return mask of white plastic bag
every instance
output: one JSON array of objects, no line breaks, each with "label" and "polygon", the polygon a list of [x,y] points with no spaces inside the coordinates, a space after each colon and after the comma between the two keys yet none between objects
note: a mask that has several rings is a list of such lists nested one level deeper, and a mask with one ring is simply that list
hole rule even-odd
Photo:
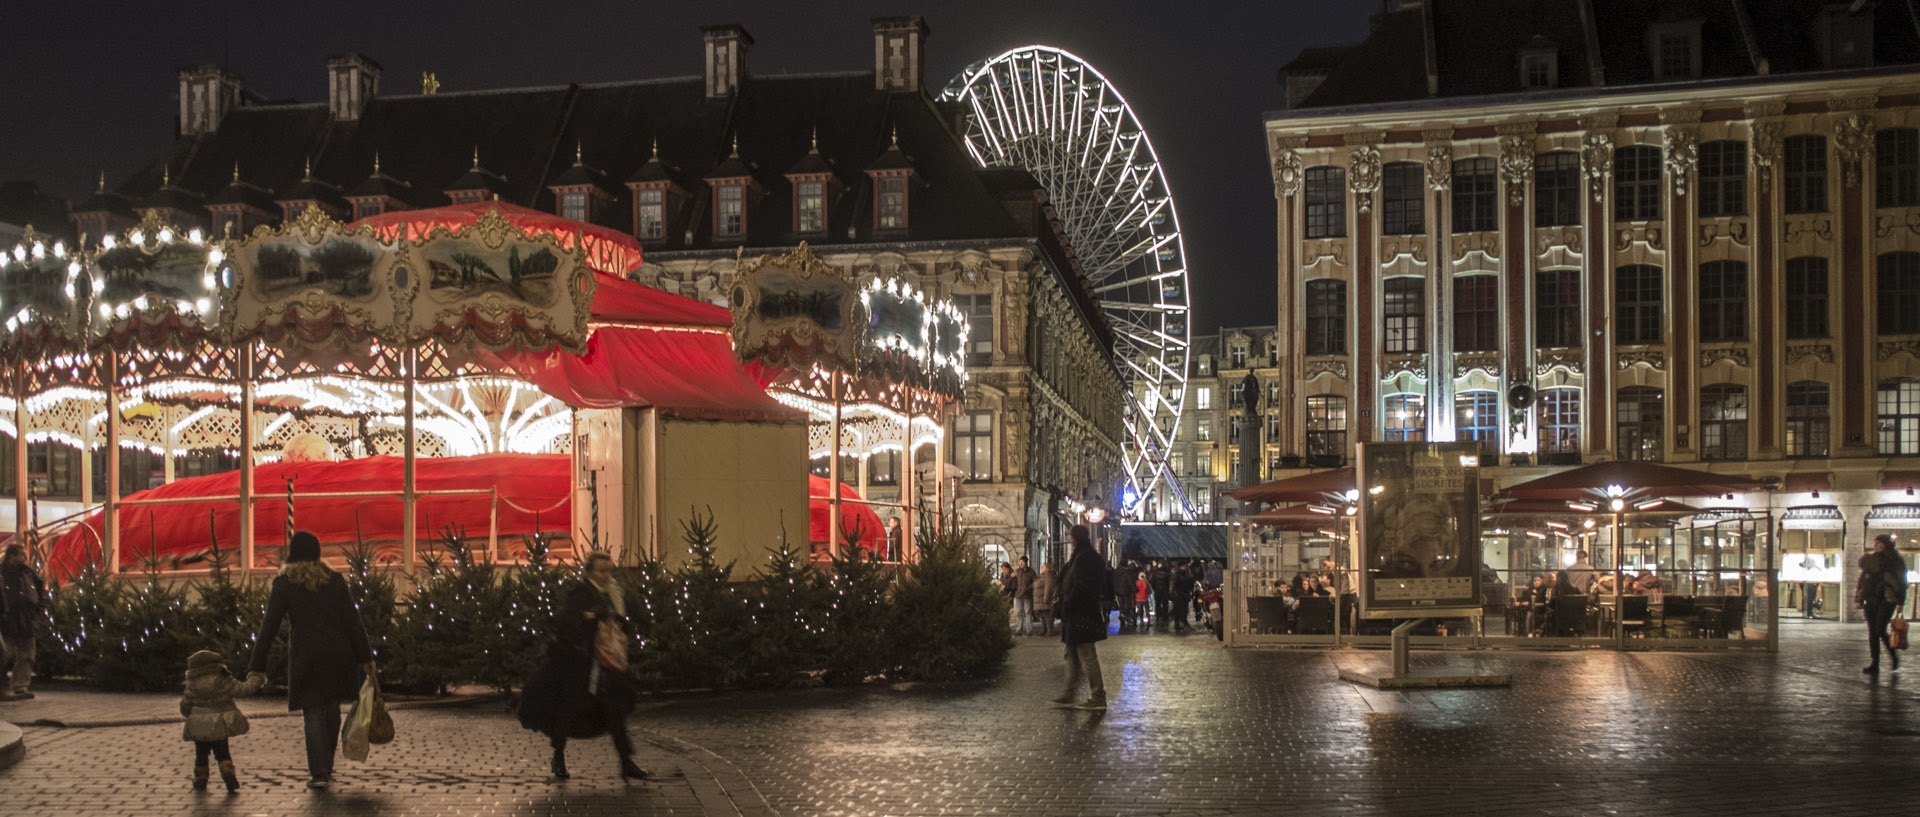
[{"label": "white plastic bag", "polygon": [[377,691],[372,677],[368,676],[364,680],[357,699],[349,711],[343,723],[340,744],[341,753],[350,760],[365,762],[369,753],[368,729],[371,722]]}]

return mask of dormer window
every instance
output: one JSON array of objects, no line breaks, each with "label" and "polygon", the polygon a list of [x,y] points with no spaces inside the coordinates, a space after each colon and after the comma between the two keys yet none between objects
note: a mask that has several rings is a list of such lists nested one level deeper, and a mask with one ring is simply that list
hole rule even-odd
[{"label": "dormer window", "polygon": [[1649,31],[1650,54],[1656,80],[1674,81],[1700,78],[1701,62],[1700,41],[1702,20],[1695,18],[1656,23]]},{"label": "dormer window", "polygon": [[876,229],[885,230],[905,229],[907,225],[907,192],[905,175],[890,175],[877,178],[876,193]]},{"label": "dormer window", "polygon": [[636,221],[635,234],[639,239],[658,239],[664,237],[664,207],[665,191],[660,185],[636,190]]},{"label": "dormer window", "polygon": [[744,202],[746,185],[742,182],[716,183],[714,203],[714,235],[720,237],[739,237],[745,234],[745,217]]},{"label": "dormer window", "polygon": [[1518,53],[1521,87],[1526,90],[1547,89],[1557,87],[1557,73],[1558,53],[1557,44],[1543,36],[1535,35]]},{"label": "dormer window", "polygon": [[825,230],[824,181],[816,180],[800,181],[795,188],[795,220],[794,229],[798,232],[820,232]]},{"label": "dormer window", "polygon": [[564,193],[560,197],[560,215],[564,218],[577,221],[586,221],[588,217],[588,198],[585,191]]}]

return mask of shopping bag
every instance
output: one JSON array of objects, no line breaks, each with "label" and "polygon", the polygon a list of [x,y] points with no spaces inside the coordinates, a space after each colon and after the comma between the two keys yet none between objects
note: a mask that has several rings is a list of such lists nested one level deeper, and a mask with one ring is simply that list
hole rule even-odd
[{"label": "shopping bag", "polygon": [[1897,650],[1906,650],[1908,646],[1908,635],[1909,623],[1904,617],[1896,614],[1891,623],[1889,640],[1890,648]]},{"label": "shopping bag", "polygon": [[395,736],[394,723],[384,704],[384,699],[376,679],[370,676],[369,680],[374,684],[374,695],[372,713],[368,729],[367,737],[369,744],[382,745],[392,742]]},{"label": "shopping bag", "polygon": [[370,743],[368,733],[378,692],[373,680],[370,675],[363,682],[358,698],[349,711],[342,727],[340,751],[347,759],[364,762],[368,756]]}]

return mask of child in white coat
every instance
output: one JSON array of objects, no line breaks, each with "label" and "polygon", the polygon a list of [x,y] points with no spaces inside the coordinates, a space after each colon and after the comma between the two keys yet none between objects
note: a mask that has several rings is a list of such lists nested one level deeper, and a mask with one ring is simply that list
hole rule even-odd
[{"label": "child in white coat", "polygon": [[239,784],[230,753],[229,739],[247,733],[250,724],[234,703],[233,698],[256,693],[265,681],[264,675],[246,681],[237,680],[229,672],[221,655],[204,649],[189,656],[185,682],[185,694],[180,703],[181,714],[186,718],[182,738],[195,744],[196,756],[192,784],[194,791],[205,791],[210,777],[209,754],[218,762],[222,779],[229,793],[237,791]]}]

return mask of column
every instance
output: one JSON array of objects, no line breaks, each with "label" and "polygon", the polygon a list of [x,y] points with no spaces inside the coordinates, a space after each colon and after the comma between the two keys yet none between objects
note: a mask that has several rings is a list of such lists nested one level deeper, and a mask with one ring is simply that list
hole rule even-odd
[{"label": "column", "polygon": [[[1502,366],[1508,383],[1530,382],[1532,378],[1532,351],[1529,328],[1534,324],[1531,298],[1533,270],[1529,238],[1531,222],[1525,206],[1527,190],[1533,178],[1535,122],[1496,125],[1501,151],[1499,166],[1505,190],[1501,223],[1503,292],[1505,297],[1503,312],[1507,329]],[[1533,423],[1530,418],[1519,426],[1506,429],[1509,439],[1530,429]]]},{"label": "column", "polygon": [[1871,280],[1866,269],[1866,232],[1871,226],[1872,212],[1866,200],[1867,187],[1863,182],[1866,160],[1871,157],[1875,124],[1869,112],[1855,112],[1840,116],[1834,124],[1833,144],[1842,170],[1843,185],[1839,205],[1839,225],[1841,260],[1838,282],[1843,311],[1839,349],[1841,373],[1841,442],[1835,456],[1873,456],[1876,452],[1867,430],[1872,427],[1874,393],[1868,369],[1874,351],[1868,327],[1872,313],[1869,303]]},{"label": "column", "polygon": [[[1352,242],[1355,260],[1352,270],[1354,296],[1351,309],[1355,317],[1355,345],[1353,357],[1353,379],[1354,401],[1350,409],[1358,421],[1350,420],[1351,441],[1360,443],[1374,440],[1381,420],[1375,413],[1378,408],[1379,368],[1376,351],[1377,284],[1380,276],[1376,266],[1374,195],[1379,186],[1381,161],[1379,151],[1372,144],[1361,144],[1350,153],[1348,181],[1354,207]],[[1350,142],[1357,135],[1349,135]]]},{"label": "column", "polygon": [[1453,265],[1446,243],[1450,232],[1446,208],[1451,180],[1451,130],[1423,131],[1423,138],[1428,143],[1425,174],[1431,196],[1425,231],[1431,260],[1427,269],[1428,363],[1428,440],[1457,440],[1456,416],[1453,408],[1455,391],[1451,292]]},{"label": "column", "polygon": [[243,582],[250,577],[255,561],[255,542],[253,497],[255,469],[254,447],[255,425],[254,412],[254,344],[250,342],[234,350],[236,368],[239,373],[240,387],[238,406],[240,428],[237,443],[239,451],[239,486],[240,574]]},{"label": "column", "polygon": [[[1693,377],[1697,363],[1691,319],[1694,313],[1691,285],[1695,275],[1690,251],[1692,246],[1692,201],[1687,194],[1691,174],[1697,162],[1697,130],[1690,124],[1669,124],[1666,129],[1664,158],[1670,186],[1667,203],[1668,227],[1667,311],[1671,318],[1671,389],[1666,401],[1669,428],[1677,461],[1696,460],[1691,409],[1698,399]],[[1670,121],[1683,121],[1687,116],[1675,114]],[[1698,122],[1698,111],[1692,111],[1692,122]]]},{"label": "column", "polygon": [[[1296,302],[1301,293],[1298,246],[1300,217],[1298,195],[1303,172],[1302,161],[1294,148],[1305,145],[1305,137],[1284,137],[1274,140],[1272,165],[1277,204],[1277,247],[1276,326],[1282,328],[1275,336],[1280,394],[1276,406],[1279,410],[1279,439],[1283,441],[1283,453],[1305,454],[1304,425],[1304,406],[1297,395],[1300,378],[1299,359],[1303,351],[1298,342],[1298,332],[1285,329],[1294,326],[1300,315]],[[1198,466],[1210,486],[1212,468]],[[1196,376],[1189,389],[1196,384],[1212,385],[1207,379]]]},{"label": "column", "polygon": [[[1774,317],[1780,311],[1779,287],[1780,275],[1775,230],[1780,198],[1773,183],[1774,169],[1780,164],[1783,153],[1780,121],[1756,121],[1751,127],[1750,154],[1755,184],[1753,275],[1756,283],[1756,309],[1750,310],[1755,321],[1756,390],[1750,405],[1755,410],[1755,459],[1772,460],[1781,458],[1780,409],[1784,399],[1779,360],[1780,328]],[[1759,113],[1777,113],[1784,110],[1784,103],[1772,103],[1768,106],[1748,105],[1749,116]]]},{"label": "column", "polygon": [[[1582,157],[1588,191],[1584,232],[1586,246],[1583,255],[1587,267],[1586,298],[1587,329],[1583,344],[1585,351],[1586,416],[1585,449],[1588,454],[1610,458],[1618,446],[1614,438],[1613,418],[1616,402],[1613,397],[1614,345],[1609,327],[1613,303],[1611,250],[1610,177],[1615,140],[1610,131],[1588,133],[1583,147]],[[1611,126],[1612,122],[1591,122],[1590,126]]]}]

